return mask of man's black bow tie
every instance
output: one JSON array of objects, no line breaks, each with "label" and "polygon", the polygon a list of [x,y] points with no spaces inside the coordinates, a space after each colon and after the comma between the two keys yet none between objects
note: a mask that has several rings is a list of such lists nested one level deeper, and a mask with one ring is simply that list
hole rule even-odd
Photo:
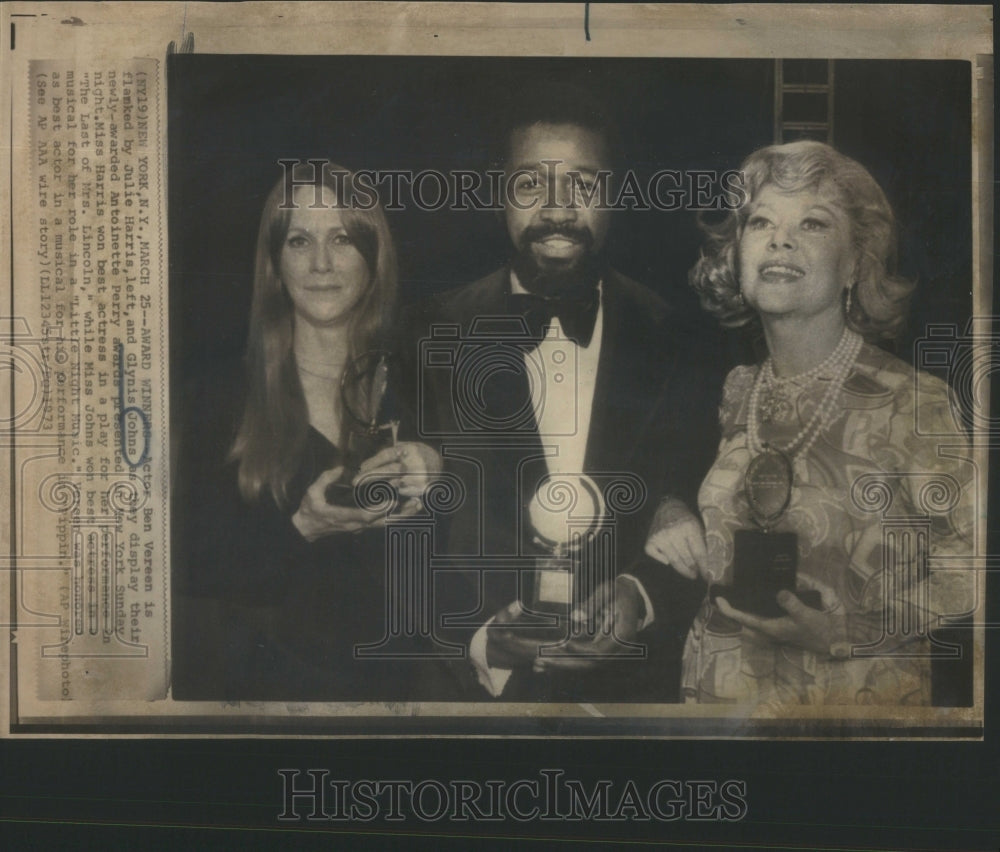
[{"label": "man's black bow tie", "polygon": [[522,316],[526,321],[531,335],[537,342],[544,338],[547,328],[554,318],[558,318],[564,335],[583,347],[588,347],[593,335],[599,302],[599,291],[595,287],[582,292],[550,297],[529,293],[513,293],[508,296],[508,310],[510,314]]}]

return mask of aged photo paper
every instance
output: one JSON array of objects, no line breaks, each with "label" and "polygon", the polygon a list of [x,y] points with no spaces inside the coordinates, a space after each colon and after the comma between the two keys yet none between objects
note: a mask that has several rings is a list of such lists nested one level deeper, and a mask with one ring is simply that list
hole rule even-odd
[{"label": "aged photo paper", "polygon": [[[993,50],[991,7],[385,3],[10,3],[4,5],[3,94],[7,196],[0,319],[4,524],[0,526],[4,735],[251,734],[884,738],[983,738],[987,578],[999,563],[986,549],[989,454],[1000,437],[990,417],[989,387],[993,366]],[[762,343],[712,324],[686,282],[705,240],[697,222],[718,219],[744,199],[731,177],[754,150],[806,136],[826,142],[870,171],[895,213],[900,276],[915,283],[905,328],[890,350],[910,406],[885,436],[886,470],[919,443],[911,468],[894,478],[853,470],[845,460],[866,429],[879,430],[877,390],[858,411],[817,488],[833,518],[846,506],[869,525],[844,547],[886,562],[869,592],[882,602],[902,594],[887,564],[901,553],[913,563],[920,600],[890,607],[866,643],[834,643],[798,673],[812,685],[866,658],[868,682],[848,701],[791,700],[758,707],[677,694],[681,651],[698,605],[714,606],[703,589],[675,637],[674,669],[639,654],[648,626],[560,690],[524,691],[473,666],[477,631],[496,611],[422,609],[456,575],[525,570],[499,551],[462,551],[450,500],[483,499],[480,518],[496,507],[461,471],[517,444],[504,426],[475,441],[432,424],[421,396],[407,415],[357,417],[373,441],[358,462],[391,443],[401,457],[428,447],[443,460],[441,487],[404,509],[405,491],[392,493],[399,514],[374,533],[337,532],[353,555],[375,540],[384,598],[361,593],[363,581],[322,576],[287,613],[268,609],[287,573],[249,602],[211,602],[189,589],[232,558],[233,577],[247,577],[260,554],[307,552],[285,515],[280,532],[252,514],[231,520],[222,487],[236,488],[235,472],[220,486],[209,472],[232,461],[251,341],[258,226],[273,187],[317,186],[301,168],[366,170],[396,245],[399,317],[506,267],[516,238],[511,201],[482,177],[505,138],[495,127],[503,98],[516,102],[549,79],[568,84],[608,104],[632,187],[611,206],[602,279],[603,353],[644,333],[628,313],[616,330],[607,321],[619,274],[670,304],[693,339],[710,324],[722,375],[743,363],[749,400]],[[627,413],[601,434],[615,448],[647,447],[635,426],[655,417],[680,424],[719,404],[697,390],[660,408],[654,387],[598,375],[581,410],[576,395],[541,432],[580,436],[580,464],[607,409]],[[640,557],[655,507],[671,491],[653,478],[695,452],[665,426],[644,453],[649,477],[615,460],[585,479],[594,516],[619,517],[614,533]],[[458,321],[444,311],[418,343],[397,332],[390,342],[418,361],[414,388],[460,380],[464,349],[439,326]],[[365,629],[353,640],[356,690],[298,688],[326,664],[323,629],[357,615]],[[535,601],[570,600],[562,551],[553,545],[531,586]],[[277,636],[274,654],[252,664],[279,670],[270,690],[246,661],[259,635]],[[911,700],[898,672],[922,667],[931,680],[924,700]],[[746,487],[754,501],[784,475],[758,466]],[[382,361],[350,367],[378,387]],[[799,545],[841,535],[801,527]],[[311,379],[300,373],[299,407],[305,413]],[[300,495],[336,459],[311,468]],[[664,614],[649,586],[644,612]],[[823,401],[824,425],[843,412]],[[719,449],[715,436],[698,483]],[[926,401],[929,386],[952,406]],[[406,634],[416,645],[379,642]]]}]

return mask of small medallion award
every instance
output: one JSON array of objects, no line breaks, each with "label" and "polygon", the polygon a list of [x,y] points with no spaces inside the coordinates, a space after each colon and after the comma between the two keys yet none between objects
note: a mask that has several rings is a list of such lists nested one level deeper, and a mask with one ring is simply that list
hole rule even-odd
[{"label": "small medallion award", "polygon": [[733,588],[725,594],[738,609],[766,617],[778,617],[785,614],[776,601],[776,594],[783,589],[794,590],[797,564],[797,535],[792,532],[774,532],[773,527],[782,517],[790,504],[793,479],[792,462],[783,452],[765,443],[761,452],[751,460],[745,475],[745,492],[752,520],[757,528],[736,530],[734,537]]},{"label": "small medallion award", "polygon": [[[751,521],[757,528],[734,531],[733,584],[731,588],[714,590],[738,609],[768,618],[788,615],[775,599],[780,590],[795,591],[802,602],[814,608],[822,608],[819,593],[813,590],[796,591],[798,541],[795,532],[773,532],[790,505],[794,477],[793,461],[806,456],[819,436],[838,416],[841,391],[862,346],[862,337],[845,324],[838,344],[823,361],[797,376],[778,378],[770,356],[757,372],[749,397],[747,415],[747,445],[752,457],[745,474],[744,489]],[[790,442],[781,447],[761,439],[761,424],[771,425],[798,415],[798,406],[792,404],[791,388],[814,382],[822,377],[827,379],[826,387],[813,413]]]}]

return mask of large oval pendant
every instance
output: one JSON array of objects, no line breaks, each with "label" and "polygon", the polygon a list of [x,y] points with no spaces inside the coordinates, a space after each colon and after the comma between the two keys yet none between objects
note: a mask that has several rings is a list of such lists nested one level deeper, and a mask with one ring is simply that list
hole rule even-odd
[{"label": "large oval pendant", "polygon": [[745,476],[745,491],[753,522],[766,531],[775,525],[786,511],[790,502],[793,479],[793,471],[790,459],[784,453],[765,443],[762,453],[753,458],[748,466]]}]

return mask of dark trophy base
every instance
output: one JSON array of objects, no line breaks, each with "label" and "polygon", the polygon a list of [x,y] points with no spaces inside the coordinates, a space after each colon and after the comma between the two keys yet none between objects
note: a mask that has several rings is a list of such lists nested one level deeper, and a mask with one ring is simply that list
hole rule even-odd
[{"label": "dark trophy base", "polygon": [[[326,502],[330,505],[352,508],[361,508],[357,500],[355,487],[351,482],[358,472],[357,468],[345,468],[344,472],[338,480],[328,485],[324,493]],[[395,497],[394,504],[398,504],[399,498],[395,488],[386,482],[380,483],[382,489],[391,489]],[[385,493],[381,488],[378,497],[378,502],[382,503]]]},{"label": "dark trophy base", "polygon": [[[750,599],[736,591],[733,586],[713,585],[710,591],[710,597],[713,604],[718,596],[727,600],[735,609],[767,618],[775,618],[787,616],[789,614],[775,602],[774,606],[765,608],[768,611],[758,611],[753,608],[759,604],[751,597]],[[817,590],[793,590],[795,594],[804,605],[819,611],[823,610],[821,595]]]},{"label": "dark trophy base", "polygon": [[568,620],[573,598],[573,572],[563,567],[545,567],[546,559],[539,559],[540,566],[523,576],[521,600],[526,611],[519,620],[520,628],[524,635],[547,642],[559,642],[568,636]]},{"label": "dark trophy base", "polygon": [[346,507],[357,508],[358,505],[355,496],[355,490],[349,478],[345,481],[340,481],[334,482],[327,486],[325,493],[326,502],[331,505]]},{"label": "dark trophy base", "polygon": [[796,591],[797,555],[797,534],[789,532],[781,533],[745,529],[735,531],[734,542],[733,586],[713,586],[712,599],[722,596],[736,609],[766,618],[786,617],[787,613],[777,602],[776,595],[784,590],[795,592],[805,605],[818,609],[822,608],[819,592],[810,590]]}]

